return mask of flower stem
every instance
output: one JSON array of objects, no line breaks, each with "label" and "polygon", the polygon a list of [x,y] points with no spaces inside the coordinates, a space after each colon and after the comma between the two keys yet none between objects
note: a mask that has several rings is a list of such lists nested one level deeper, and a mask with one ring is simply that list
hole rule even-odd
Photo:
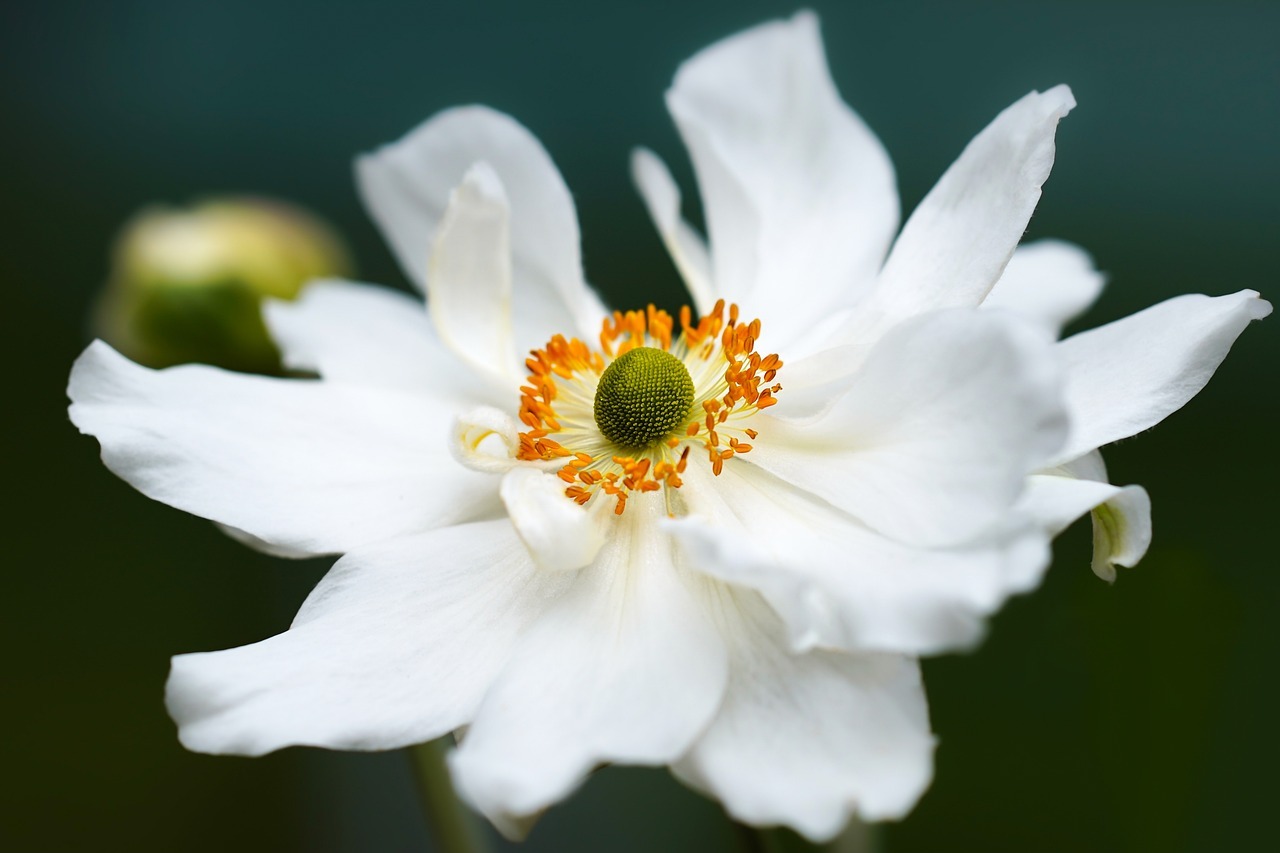
[{"label": "flower stem", "polygon": [[854,816],[842,832],[829,846],[830,853],[881,853],[884,848],[884,833],[883,824],[866,823]]},{"label": "flower stem", "polygon": [[474,816],[459,800],[453,787],[444,758],[448,741],[447,737],[412,747],[407,750],[413,762],[428,828],[437,849],[443,853],[487,853],[489,845],[483,829]]}]

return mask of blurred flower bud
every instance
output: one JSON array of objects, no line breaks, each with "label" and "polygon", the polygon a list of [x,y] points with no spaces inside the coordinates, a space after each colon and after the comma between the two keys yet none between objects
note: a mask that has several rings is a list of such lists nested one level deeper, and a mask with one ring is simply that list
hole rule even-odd
[{"label": "blurred flower bud", "polygon": [[260,309],[263,297],[293,299],[310,279],[349,274],[348,254],[334,230],[308,212],[278,201],[256,198],[225,198],[206,201],[186,210],[156,206],[143,210],[126,225],[115,246],[113,271],[93,316],[94,332],[134,360],[157,367],[189,362],[202,362],[241,371],[272,373],[280,370],[279,355],[264,326]]}]

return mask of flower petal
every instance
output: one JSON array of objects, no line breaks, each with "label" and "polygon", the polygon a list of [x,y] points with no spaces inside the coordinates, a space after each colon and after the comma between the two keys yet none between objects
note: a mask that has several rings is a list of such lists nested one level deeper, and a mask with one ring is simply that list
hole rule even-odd
[{"label": "flower petal", "polygon": [[470,469],[488,473],[504,473],[522,464],[515,455],[519,446],[518,429],[515,421],[508,413],[493,407],[479,407],[461,415],[454,420],[450,448],[456,461]]},{"label": "flower petal", "polygon": [[1085,512],[1091,512],[1093,528],[1093,551],[1092,570],[1102,579],[1113,583],[1116,577],[1116,566],[1133,567],[1144,557],[1152,539],[1151,500],[1145,489],[1137,485],[1119,487],[1110,485],[1101,452],[1093,451],[1080,458],[1028,479],[1028,486],[1019,506],[1037,518],[1050,535],[1055,536]]},{"label": "flower petal", "polygon": [[604,308],[582,279],[579,227],[570,194],[549,155],[532,134],[510,117],[482,106],[467,106],[441,112],[395,142],[357,160],[357,181],[362,199],[392,247],[410,279],[425,292],[430,250],[450,195],[474,163],[486,161],[502,180],[511,209],[510,232],[513,267],[513,321],[517,353],[545,343],[553,333],[565,332],[566,317],[576,324],[579,336],[591,340],[599,330]]},{"label": "flower petal", "polygon": [[178,655],[174,660],[165,698],[185,747],[203,753],[259,755],[294,744],[357,750],[389,749],[424,742],[469,723],[486,689],[507,660],[520,634],[565,584],[562,577],[536,571],[507,521],[490,521],[404,537],[354,551],[338,561],[305,602],[289,631],[261,642],[219,652]]},{"label": "flower petal", "polygon": [[[747,460],[835,505],[887,536],[922,547],[969,541],[1002,517],[1020,493],[1027,473],[1039,469],[1061,444],[1067,428],[1052,347],[1018,320],[991,312],[964,309],[930,314],[901,324],[882,339],[828,411],[808,421],[790,421],[758,414],[760,438]],[[785,394],[776,409],[785,412]]]},{"label": "flower petal", "polygon": [[1028,477],[1026,490],[1019,502],[1018,509],[1031,515],[1050,536],[1056,536],[1070,526],[1075,520],[1116,495],[1121,489],[1111,484],[1058,473],[1053,474],[1039,473]]},{"label": "flower petal", "polygon": [[215,526],[225,534],[241,544],[268,555],[284,559],[305,559],[316,556],[310,552],[292,549],[269,542],[230,525],[215,522]]},{"label": "flower petal", "polygon": [[[312,282],[295,301],[268,300],[264,306],[264,318],[283,355],[284,363],[290,369],[315,372],[330,382],[440,396],[466,405],[493,399],[494,393],[470,371],[458,370],[457,358],[440,342],[421,299],[385,287],[332,280]],[[510,391],[508,386],[499,400],[508,402]]]},{"label": "flower petal", "polygon": [[1131,568],[1137,565],[1146,554],[1152,538],[1151,501],[1145,489],[1137,485],[1130,485],[1119,490],[1117,495],[1094,508],[1091,514],[1093,527],[1093,552],[1092,569],[1097,576],[1109,582],[1116,580],[1116,566]]},{"label": "flower petal", "polygon": [[772,22],[746,31],[707,48],[681,66],[666,100],[695,165],[711,240],[716,296],[741,304],[748,313],[767,318],[772,342],[781,350],[808,334],[810,325],[853,299],[873,282],[898,222],[899,211],[892,164],[877,138],[841,99],[829,74],[815,16],[804,11],[789,20]]},{"label": "flower petal", "polygon": [[1101,292],[1106,278],[1094,267],[1091,257],[1078,246],[1058,240],[1042,240],[1018,247],[1000,278],[982,303],[984,308],[1001,308],[1009,310],[1040,326],[1056,341],[1064,326],[1091,306]]},{"label": "flower petal", "polygon": [[831,505],[795,489],[762,470],[733,459],[716,479],[702,466],[689,466],[682,490],[690,515],[667,523],[668,529],[686,546],[690,566],[728,582],[759,590],[783,619],[794,651],[820,647],[857,651],[886,651],[931,654],[973,646],[983,636],[984,620],[1008,599],[1037,585],[1049,561],[1048,536],[1028,519],[1013,519],[989,535],[964,545],[942,549],[916,548],[881,536]]},{"label": "flower petal", "polygon": [[1244,290],[1225,296],[1185,295],[1168,300],[1131,316],[1070,337],[1057,345],[1067,367],[1067,401],[1072,421],[1071,436],[1058,459],[1074,459],[1094,449],[1150,428],[1184,405],[1204,387],[1236,339],[1250,322],[1268,316],[1272,306],[1254,291]]},{"label": "flower petal", "polygon": [[1054,136],[1058,122],[1076,104],[1068,87],[1060,85],[1044,93],[1032,92],[1009,107],[975,137],[912,214],[892,248],[875,288],[830,343],[860,342],[867,347],[901,320],[933,309],[978,306],[1002,274],[1026,228],[1054,159]]},{"label": "flower petal", "polygon": [[500,818],[532,814],[569,794],[598,763],[664,764],[680,756],[714,715],[727,679],[726,652],[718,631],[671,562],[671,543],[656,527],[664,506],[657,497],[634,497],[593,564],[575,576],[572,587],[525,633],[511,662],[496,681],[451,762],[454,778],[463,796],[484,814]]},{"label": "flower petal", "polygon": [[570,571],[582,568],[592,562],[606,539],[602,513],[603,501],[594,501],[590,507],[581,507],[564,495],[565,483],[558,476],[529,467],[516,467],[504,476],[500,493],[511,520],[539,568],[551,571]]},{"label": "flower petal", "polygon": [[855,813],[868,821],[900,818],[911,809],[931,781],[934,744],[918,664],[913,658],[895,655],[849,655],[821,650],[798,656],[787,651],[777,618],[754,596],[726,591],[721,599],[731,645],[731,677],[724,703],[710,728],[672,769],[684,781],[717,797],[734,818],[755,825],[787,824],[817,843],[831,840]]},{"label": "flower petal", "polygon": [[500,180],[491,167],[481,161],[472,166],[452,194],[436,235],[430,258],[426,288],[432,318],[442,341],[479,374],[493,377],[496,385],[505,379],[509,386],[518,384],[521,378],[512,338],[511,321],[511,258],[508,205]]},{"label": "flower petal", "polygon": [[453,463],[447,445],[450,412],[430,398],[309,380],[282,380],[234,374],[197,364],[155,371],[133,364],[102,342],[94,342],[77,360],[70,379],[71,419],[81,431],[99,438],[106,466],[149,497],[236,528],[277,547],[312,554],[341,552],[386,538],[469,520],[499,510],[494,480]]},{"label": "flower petal", "polygon": [[710,259],[705,241],[680,215],[681,196],[678,187],[664,163],[649,149],[639,148],[633,151],[631,162],[632,176],[663,242],[687,286],[695,307],[700,314],[710,313],[715,302]]}]

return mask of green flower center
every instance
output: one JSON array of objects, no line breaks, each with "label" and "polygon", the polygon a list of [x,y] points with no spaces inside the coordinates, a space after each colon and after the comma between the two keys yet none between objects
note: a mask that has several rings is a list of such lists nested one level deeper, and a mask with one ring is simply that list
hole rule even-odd
[{"label": "green flower center", "polygon": [[688,371],[680,359],[663,350],[649,347],[638,347],[625,353],[608,365],[601,375],[594,400],[594,415],[597,426],[605,437],[619,446],[636,449],[646,448],[665,437],[684,422],[692,406],[695,388]]}]

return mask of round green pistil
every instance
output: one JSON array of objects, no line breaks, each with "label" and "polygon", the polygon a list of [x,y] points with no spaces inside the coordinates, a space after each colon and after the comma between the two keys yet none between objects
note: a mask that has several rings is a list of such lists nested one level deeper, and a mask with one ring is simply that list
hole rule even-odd
[{"label": "round green pistil", "polygon": [[643,449],[665,437],[684,422],[693,403],[694,387],[689,372],[678,358],[665,351],[648,347],[639,347],[626,352],[611,363],[601,375],[594,400],[594,416],[601,433],[612,442],[626,448]]}]

